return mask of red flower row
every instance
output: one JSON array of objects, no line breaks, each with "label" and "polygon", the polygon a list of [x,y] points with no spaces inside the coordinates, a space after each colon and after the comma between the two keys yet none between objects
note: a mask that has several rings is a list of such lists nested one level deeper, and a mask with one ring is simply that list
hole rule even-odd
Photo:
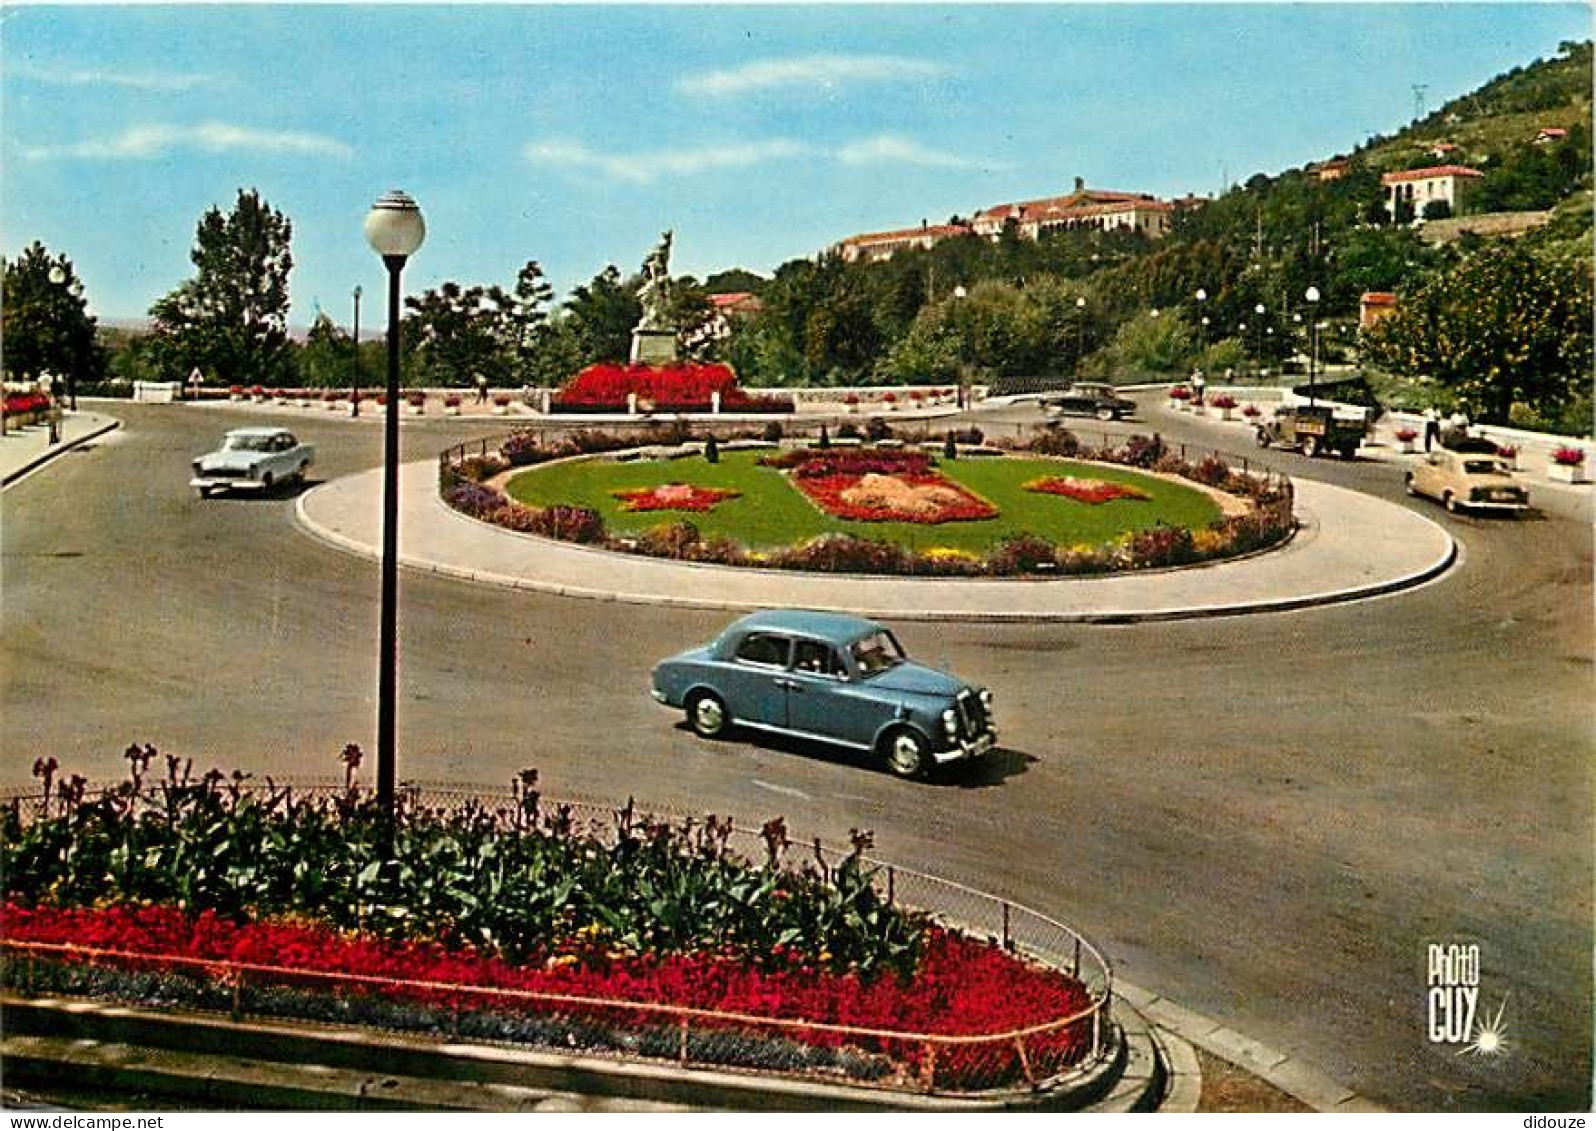
[{"label": "red flower row", "polygon": [[791,470],[799,478],[821,478],[839,475],[861,476],[867,474],[906,475],[924,475],[931,472],[931,457],[924,452],[908,449],[799,449],[780,455],[761,458],[761,465]]},{"label": "red flower row", "polygon": [[1067,477],[1046,477],[1027,482],[1024,486],[1026,490],[1063,496],[1087,504],[1099,504],[1118,499],[1144,500],[1148,498],[1145,492],[1126,485],[1102,480]]},{"label": "red flower row", "polygon": [[611,495],[624,501],[624,511],[635,512],[670,510],[696,512],[707,512],[726,499],[740,496],[741,492],[729,489],[704,488],[686,484],[673,483],[644,489],[612,491]]},{"label": "red flower row", "polygon": [[4,413],[9,416],[43,412],[49,407],[50,401],[46,395],[38,393],[7,393],[4,398]]},{"label": "red flower row", "polygon": [[[141,969],[177,968],[169,960],[178,958],[390,979],[380,992],[389,997],[433,1005],[536,1011],[537,1003],[402,983],[429,983],[587,997],[642,1004],[669,1004],[718,1011],[896,1031],[960,1035],[996,1034],[1073,1017],[1091,1004],[1083,985],[1060,972],[1030,965],[990,944],[933,926],[920,970],[906,983],[887,976],[865,984],[852,973],[837,975],[806,966],[795,956],[786,969],[761,970],[720,954],[630,958],[593,967],[561,957],[544,966],[514,966],[486,954],[422,943],[393,943],[341,933],[302,922],[237,923],[207,911],[193,918],[170,906],[118,906],[88,909],[29,908],[7,903],[3,909],[6,941],[54,943],[138,955],[131,963]],[[841,1035],[807,1033],[811,1043],[837,1043]],[[779,944],[771,949],[778,961],[785,953]]]},{"label": "red flower row", "polygon": [[556,403],[567,405],[609,405],[625,404],[631,394],[660,406],[684,404],[710,404],[713,393],[719,393],[723,400],[736,390],[736,377],[727,365],[690,363],[672,366],[594,364],[580,371],[556,396]]}]

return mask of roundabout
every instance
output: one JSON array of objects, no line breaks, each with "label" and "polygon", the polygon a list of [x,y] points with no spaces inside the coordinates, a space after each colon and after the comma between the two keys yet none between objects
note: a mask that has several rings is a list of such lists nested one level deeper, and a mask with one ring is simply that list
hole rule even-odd
[{"label": "roundabout", "polygon": [[[1298,533],[1282,548],[1241,559],[1169,570],[1051,579],[887,577],[766,571],[642,558],[510,531],[455,513],[438,496],[435,463],[409,463],[400,470],[400,561],[409,568],[454,578],[572,597],[697,609],[742,610],[783,605],[901,620],[1049,622],[1132,622],[1287,610],[1377,596],[1424,583],[1443,573],[1457,558],[1457,546],[1445,529],[1409,509],[1348,489],[1308,480],[1297,482]],[[372,559],[380,548],[380,469],[321,484],[298,498],[295,516],[303,529],[330,545]]]}]

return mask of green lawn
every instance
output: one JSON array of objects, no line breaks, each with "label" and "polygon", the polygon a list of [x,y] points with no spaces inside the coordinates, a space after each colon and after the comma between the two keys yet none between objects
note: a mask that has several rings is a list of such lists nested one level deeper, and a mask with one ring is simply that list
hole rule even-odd
[{"label": "green lawn", "polygon": [[[704,536],[726,535],[755,550],[775,549],[833,531],[865,538],[894,541],[916,550],[944,547],[982,554],[1010,534],[1031,533],[1057,544],[1095,546],[1127,532],[1164,524],[1200,529],[1220,518],[1216,503],[1201,491],[1124,468],[1034,457],[971,457],[939,462],[939,471],[998,507],[997,519],[932,524],[844,521],[824,513],[774,469],[756,466],[766,451],[725,452],[716,465],[696,456],[676,460],[615,462],[599,457],[531,468],[512,478],[507,491],[514,500],[530,505],[576,504],[598,509],[611,532],[630,533],[684,518],[694,523]],[[610,491],[647,488],[670,483],[741,490],[742,494],[703,514],[666,511],[627,513]],[[1133,485],[1150,496],[1147,500],[1118,500],[1096,505],[1022,489],[1026,481],[1051,474],[1089,477]]]}]

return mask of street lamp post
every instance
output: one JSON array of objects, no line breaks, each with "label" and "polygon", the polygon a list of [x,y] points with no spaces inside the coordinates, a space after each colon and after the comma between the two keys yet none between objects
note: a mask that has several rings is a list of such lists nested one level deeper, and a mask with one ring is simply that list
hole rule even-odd
[{"label": "street lamp post", "polygon": [[[1206,330],[1209,319],[1205,316],[1201,316],[1199,321],[1200,333],[1199,357],[1206,351]],[[1201,315],[1202,307],[1208,296],[1206,290],[1198,287],[1194,295],[1199,315]]]},{"label": "street lamp post", "polygon": [[959,360],[958,381],[956,388],[956,407],[961,410],[967,407],[969,400],[965,326],[962,311],[962,302],[969,294],[963,284],[958,284],[953,288],[952,296],[955,301],[953,309],[955,313],[954,317],[959,336],[958,347]]},{"label": "street lamp post", "polygon": [[1076,377],[1079,379],[1084,349],[1083,333],[1086,302],[1085,296],[1078,296],[1075,303],[1077,313],[1076,317],[1077,331],[1077,347],[1075,363]]},{"label": "street lamp post", "polygon": [[1262,302],[1256,304],[1254,310],[1257,317],[1256,321],[1258,342],[1256,355],[1257,359],[1256,365],[1261,375],[1263,369],[1264,355],[1264,316],[1266,312],[1266,308]]},{"label": "street lamp post", "polygon": [[359,417],[360,356],[359,351],[359,324],[360,302],[362,295],[362,288],[357,284],[353,290],[353,363],[351,383],[351,417]]},{"label": "street lamp post", "polygon": [[[51,267],[48,277],[51,283],[65,290],[74,297],[81,294],[81,284],[75,283],[72,288],[67,289],[68,274],[62,263],[58,262]],[[75,381],[75,364],[68,363],[65,376],[68,404],[70,411],[76,412]]]},{"label": "street lamp post", "polygon": [[1317,304],[1321,296],[1317,287],[1310,285],[1305,292],[1305,298],[1309,305],[1310,323],[1309,388],[1310,405],[1315,404],[1316,373],[1318,358],[1318,327]]},{"label": "street lamp post", "polygon": [[375,201],[363,224],[369,245],[380,255],[388,271],[387,390],[384,441],[383,519],[381,566],[381,604],[377,752],[377,790],[379,809],[391,823],[395,809],[396,762],[395,737],[397,650],[397,552],[399,431],[398,401],[400,361],[401,274],[407,259],[419,249],[425,237],[425,223],[419,207],[408,195],[394,190]]}]

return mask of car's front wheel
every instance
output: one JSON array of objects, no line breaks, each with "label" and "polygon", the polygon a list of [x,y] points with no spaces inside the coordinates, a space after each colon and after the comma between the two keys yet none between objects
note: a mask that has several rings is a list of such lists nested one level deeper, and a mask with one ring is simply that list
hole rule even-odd
[{"label": "car's front wheel", "polygon": [[885,760],[888,769],[895,775],[905,778],[914,778],[924,773],[929,762],[929,753],[925,740],[915,731],[905,728],[888,733],[883,743]]},{"label": "car's front wheel", "polygon": [[715,694],[708,692],[702,692],[694,695],[687,704],[686,709],[687,720],[694,733],[704,738],[714,738],[723,735],[730,725],[730,719],[723,701]]},{"label": "car's front wheel", "polygon": [[1095,415],[1098,420],[1106,422],[1113,421],[1118,419],[1118,414],[1113,408],[1099,408]]}]

